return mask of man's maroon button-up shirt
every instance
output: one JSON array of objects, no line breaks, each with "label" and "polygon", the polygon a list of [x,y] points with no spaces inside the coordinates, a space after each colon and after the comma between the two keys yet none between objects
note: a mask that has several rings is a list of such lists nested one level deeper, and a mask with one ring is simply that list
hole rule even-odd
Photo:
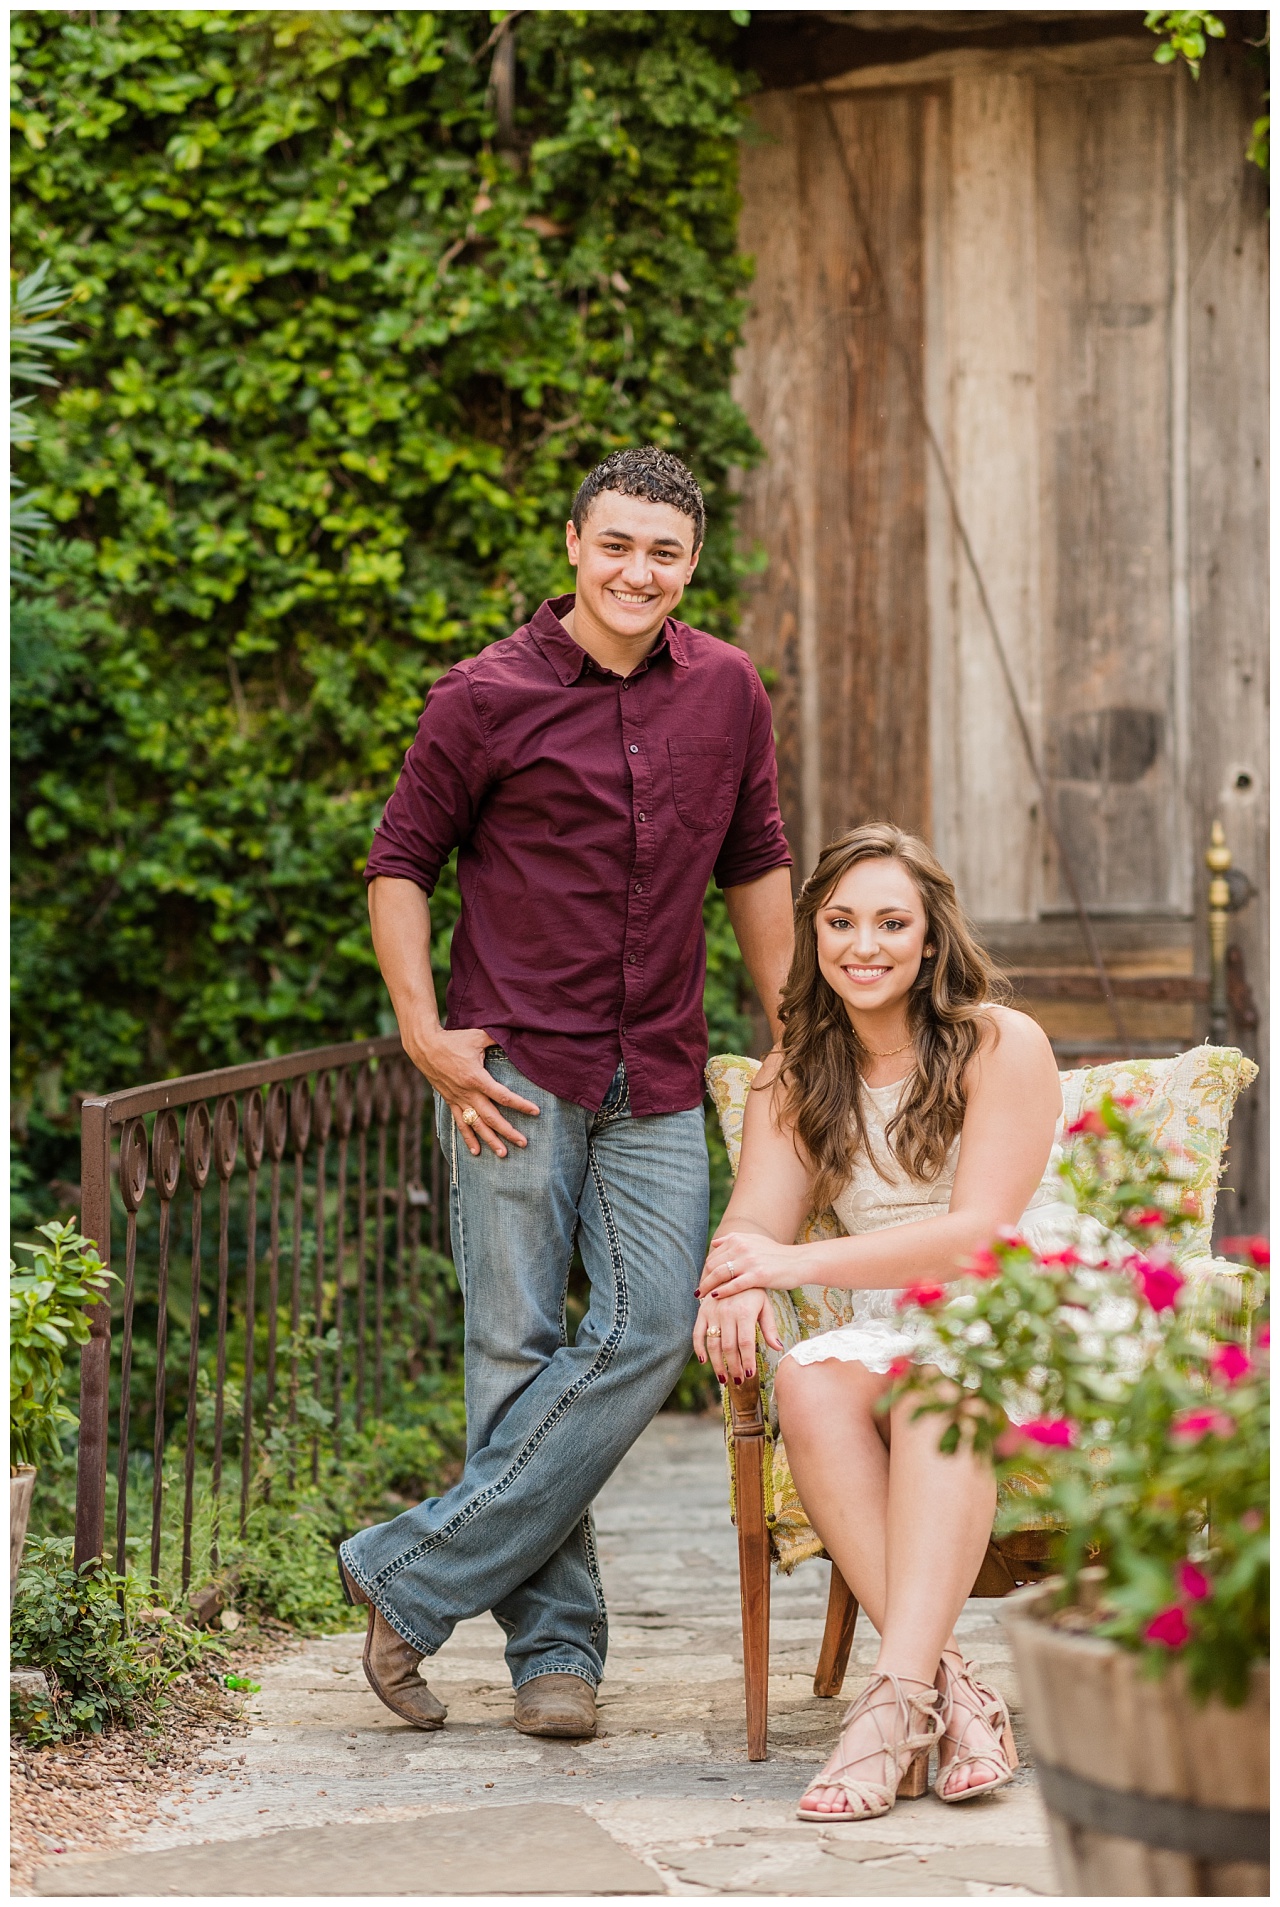
[{"label": "man's maroon button-up shirt", "polygon": [[770,703],[746,654],[670,618],[649,657],[626,679],[597,667],[559,621],[574,605],[572,594],[543,604],[528,625],[446,672],[432,687],[398,782],[374,836],[365,876],[409,879],[431,894],[447,856],[457,846],[462,913],[453,937],[447,1011],[450,1027],[484,1027],[530,1080],[560,1097],[594,1109],[601,1105],[620,1058],[626,1059],[632,1113],[645,1116],[689,1109],[701,1103],[707,1042],[702,1000],[705,965],[702,905],[707,883],[743,884],[790,863],[778,805]]}]

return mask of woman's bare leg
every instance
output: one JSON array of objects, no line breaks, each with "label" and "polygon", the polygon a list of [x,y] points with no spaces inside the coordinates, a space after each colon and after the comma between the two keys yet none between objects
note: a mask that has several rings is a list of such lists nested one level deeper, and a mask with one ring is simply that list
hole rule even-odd
[{"label": "woman's bare leg", "polygon": [[[962,1454],[946,1456],[937,1449],[941,1427],[936,1416],[911,1422],[918,1400],[907,1397],[886,1414],[875,1408],[892,1383],[857,1364],[831,1360],[805,1367],[785,1358],[779,1369],[775,1394],[793,1478],[815,1530],[882,1638],[876,1668],[918,1686],[933,1686],[944,1647],[955,1647],[952,1628],[976,1577],[990,1533],[995,1504],[995,1481],[989,1466]],[[870,1719],[857,1723],[844,1751],[846,1760],[876,1750],[880,1736]],[[840,1789],[814,1788],[804,1804],[840,1814],[848,1808]],[[984,1771],[974,1767],[956,1787],[984,1779]]]}]

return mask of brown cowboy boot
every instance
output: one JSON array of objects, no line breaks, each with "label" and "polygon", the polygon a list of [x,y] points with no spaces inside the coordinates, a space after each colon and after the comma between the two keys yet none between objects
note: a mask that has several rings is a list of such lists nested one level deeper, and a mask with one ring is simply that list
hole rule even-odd
[{"label": "brown cowboy boot", "polygon": [[375,1695],[395,1714],[421,1730],[441,1729],[448,1711],[416,1671],[424,1657],[405,1641],[379,1612],[339,1559],[340,1575],[346,1599],[352,1604],[369,1606],[369,1619],[363,1655],[364,1674]]},{"label": "brown cowboy boot", "polygon": [[573,1673],[549,1673],[531,1679],[516,1689],[514,1717],[516,1729],[524,1734],[583,1740],[595,1735],[597,1723],[595,1691],[585,1679]]}]

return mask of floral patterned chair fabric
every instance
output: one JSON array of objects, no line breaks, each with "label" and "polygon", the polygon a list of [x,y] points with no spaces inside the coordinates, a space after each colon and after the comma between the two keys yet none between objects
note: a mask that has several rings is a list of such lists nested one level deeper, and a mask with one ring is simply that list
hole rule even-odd
[{"label": "floral patterned chair fabric", "polygon": [[[1257,1076],[1257,1066],[1236,1049],[1204,1045],[1172,1058],[1126,1060],[1060,1074],[1067,1126],[1106,1094],[1131,1094],[1162,1143],[1181,1147],[1189,1159],[1187,1190],[1198,1196],[1202,1217],[1182,1242],[1178,1262],[1185,1275],[1198,1279],[1237,1272],[1238,1267],[1212,1257],[1211,1242],[1215,1202],[1231,1116],[1239,1094]],[[783,1353],[761,1348],[760,1371],[766,1412],[765,1513],[774,1560],[785,1574],[807,1559],[825,1553],[800,1504],[777,1425],[772,1381],[780,1356],[796,1342],[850,1321],[851,1292],[835,1287],[808,1286],[770,1295]],[[734,1055],[712,1057],[705,1074],[735,1177],[737,1172],[746,1099],[760,1062]],[[809,1216],[797,1242],[841,1236],[844,1231],[833,1211]],[[1026,1510],[1016,1520],[1024,1531],[1048,1526]],[[1005,1501],[1024,1492],[1016,1479],[1004,1487]],[[730,1439],[730,1489],[733,1497],[732,1443]],[[1025,1494],[1034,1494],[1030,1479]]]}]

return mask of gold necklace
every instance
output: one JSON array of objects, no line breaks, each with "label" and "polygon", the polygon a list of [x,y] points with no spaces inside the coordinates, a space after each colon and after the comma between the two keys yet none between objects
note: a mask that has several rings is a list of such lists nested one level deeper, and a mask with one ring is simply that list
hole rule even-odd
[{"label": "gold necklace", "polygon": [[914,1044],[913,1035],[899,1047],[888,1052],[882,1053],[868,1047],[865,1049],[872,1057],[883,1058],[893,1057],[903,1052]]}]

